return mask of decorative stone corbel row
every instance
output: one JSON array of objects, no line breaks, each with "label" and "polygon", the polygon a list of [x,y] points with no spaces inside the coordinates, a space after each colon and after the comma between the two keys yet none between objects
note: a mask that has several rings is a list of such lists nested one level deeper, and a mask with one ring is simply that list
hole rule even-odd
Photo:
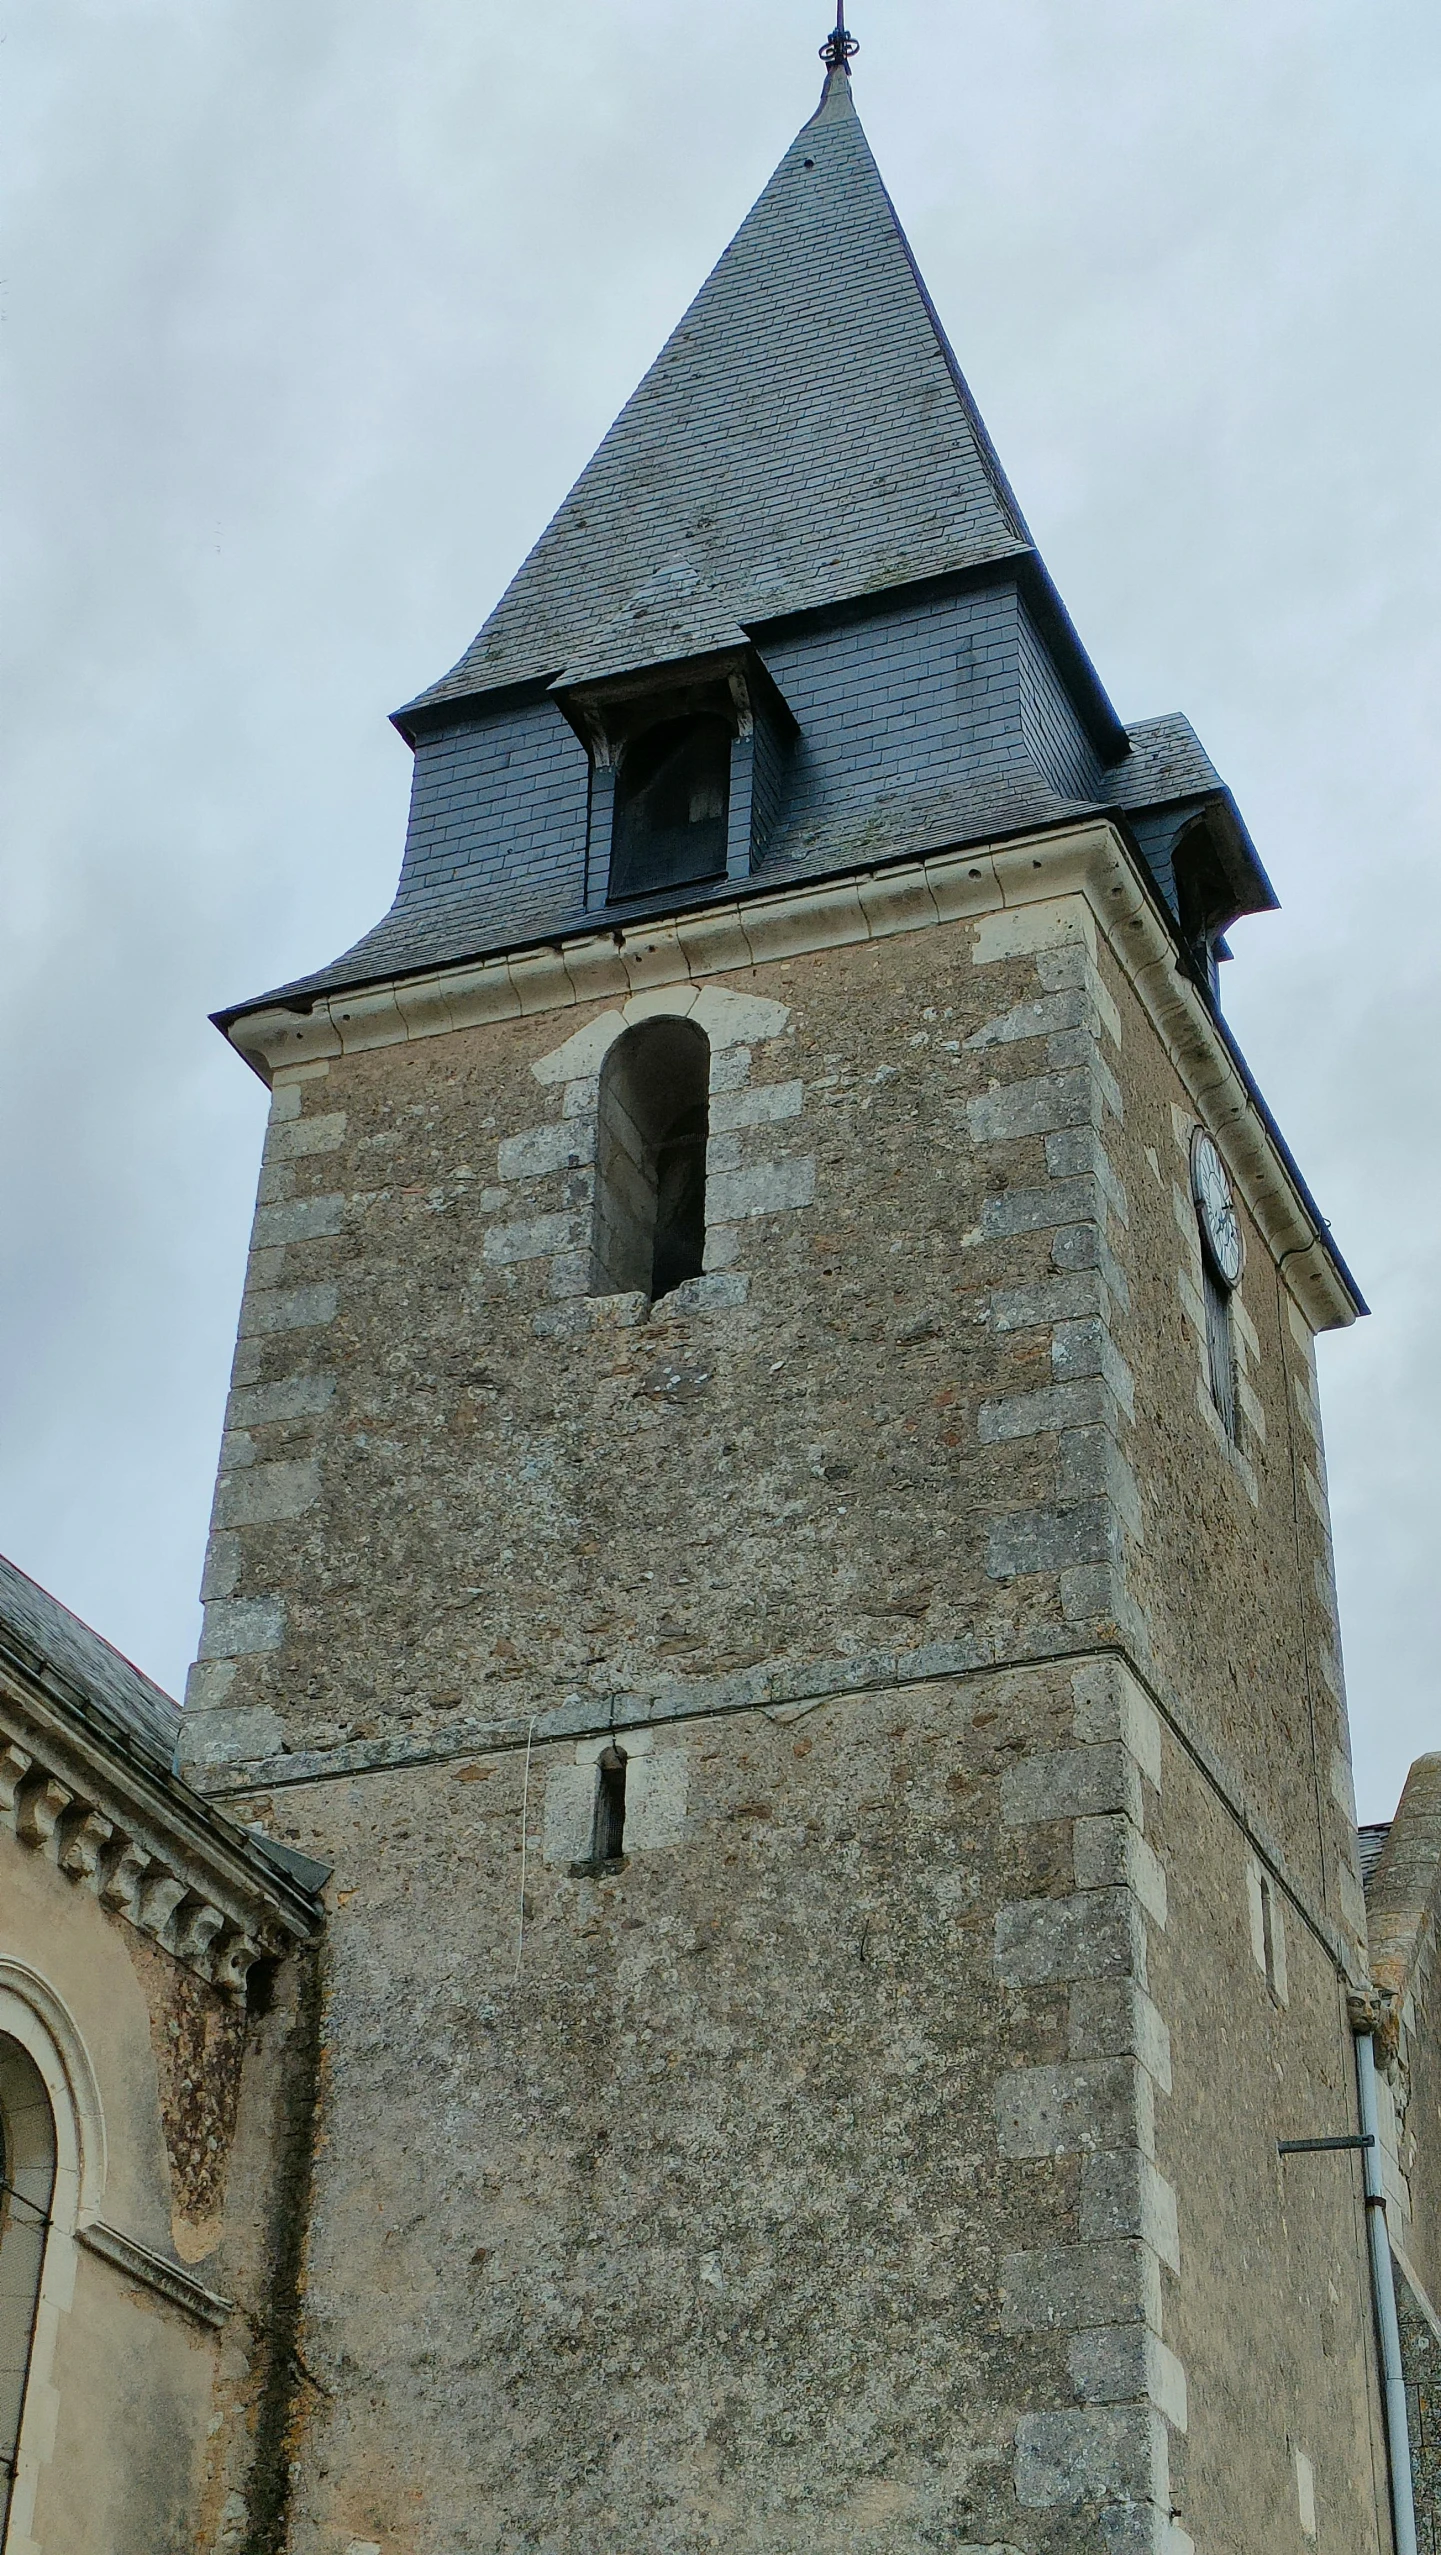
[{"label": "decorative stone corbel row", "polygon": [[300,1890],[269,1869],[252,1841],[181,1783],[107,1742],[92,1723],[74,1714],[0,1654],[0,1829],[138,1930],[232,2001],[243,2002],[250,1971],[258,1960],[279,1958],[318,1931],[319,1912]]},{"label": "decorative stone corbel row", "polygon": [[100,2220],[77,2229],[76,2242],[133,2281],[144,2286],[198,2322],[214,2330],[222,2327],[234,2310],[232,2302],[205,2288],[180,2267]]},{"label": "decorative stone corbel row", "polygon": [[1313,1331],[1344,1326],[1356,1318],[1360,1303],[1219,1025],[1179,966],[1174,937],[1117,825],[1088,823],[904,861],[848,877],[751,895],[622,934],[611,927],[559,943],[316,997],[308,1010],[273,1007],[242,1014],[227,1025],[229,1040],[268,1086],[288,1068],[416,1039],[686,984],[837,946],[981,918],[1081,895],[1137,991],[1202,1119],[1210,1129]]}]

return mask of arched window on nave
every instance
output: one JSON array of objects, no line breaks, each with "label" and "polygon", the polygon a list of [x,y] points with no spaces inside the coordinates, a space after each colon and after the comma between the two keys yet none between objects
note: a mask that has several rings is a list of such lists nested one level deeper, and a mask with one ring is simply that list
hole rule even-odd
[{"label": "arched window on nave", "polygon": [[6,2542],[56,2177],[57,2151],[55,2120],[45,2085],[32,2058],[14,2039],[0,2033],[0,2551]]}]

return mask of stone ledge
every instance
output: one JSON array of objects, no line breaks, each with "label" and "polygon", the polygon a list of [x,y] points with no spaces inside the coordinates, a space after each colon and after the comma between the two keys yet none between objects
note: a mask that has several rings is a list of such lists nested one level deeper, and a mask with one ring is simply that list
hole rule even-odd
[{"label": "stone ledge", "polygon": [[138,2284],[143,2285],[196,2321],[215,2330],[223,2326],[234,2311],[234,2303],[210,2291],[175,2264],[99,2220],[76,2230],[76,2243]]}]

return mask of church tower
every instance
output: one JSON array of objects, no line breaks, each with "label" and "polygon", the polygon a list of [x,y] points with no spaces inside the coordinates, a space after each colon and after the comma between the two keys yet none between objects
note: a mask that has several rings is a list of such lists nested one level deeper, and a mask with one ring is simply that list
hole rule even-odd
[{"label": "church tower", "polygon": [[1312,1342],[1364,1308],[1218,1008],[1224,930],[1275,901],[1235,802],[1183,717],[1121,724],[1034,545],[865,143],[839,29],[819,108],[469,651],[396,718],[416,757],[410,832],[391,913],[336,965],[221,1017],[273,1097],[186,1722],[187,1771],[232,1817],[333,1868],[281,2538],[237,2517],[231,2542],[317,2555],[761,2555],[1306,2555],[1391,2548],[1359,2153],[1280,2154],[1282,2142],[1358,2135],[1351,2033],[1367,1974]]}]

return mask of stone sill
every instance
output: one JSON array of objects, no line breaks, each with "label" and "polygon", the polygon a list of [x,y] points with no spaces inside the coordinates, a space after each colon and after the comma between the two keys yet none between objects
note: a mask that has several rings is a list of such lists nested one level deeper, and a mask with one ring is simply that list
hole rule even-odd
[{"label": "stone sill", "polygon": [[532,1329],[538,1338],[578,1338],[595,1331],[627,1330],[649,1323],[737,1309],[748,1301],[749,1277],[736,1272],[717,1272],[684,1282],[657,1303],[643,1292],[579,1298],[542,1310],[534,1316]]}]

